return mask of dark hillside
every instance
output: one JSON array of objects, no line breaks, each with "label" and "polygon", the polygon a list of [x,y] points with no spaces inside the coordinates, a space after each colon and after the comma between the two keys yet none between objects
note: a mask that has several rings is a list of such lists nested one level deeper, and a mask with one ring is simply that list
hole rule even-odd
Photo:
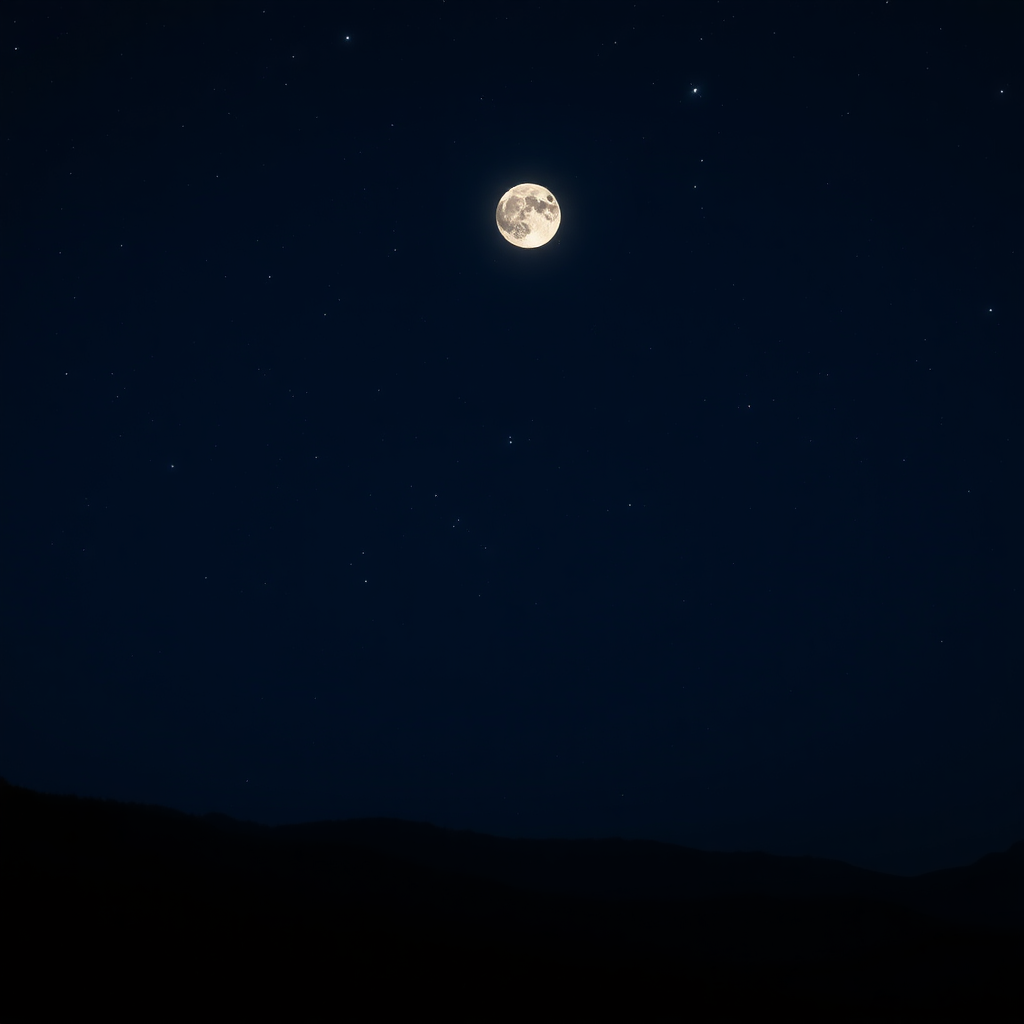
[{"label": "dark hillside", "polygon": [[446,868],[532,890],[610,900],[701,900],[748,896],[787,899],[829,898],[862,899],[896,903],[953,922],[1001,928],[1024,928],[1024,843],[1018,843],[1007,852],[987,855],[974,865],[907,878],[859,868],[839,861],[808,857],[785,857],[756,852],[723,853],[698,850],[665,843],[633,840],[545,840],[507,839],[389,818],[314,823],[277,829],[280,835],[372,850],[425,865]]},{"label": "dark hillside", "polygon": [[[883,1006],[903,1020],[940,1005],[988,1006],[990,1020],[1016,995],[1011,972],[1024,947],[1024,931],[969,928],[899,902],[900,880],[823,861],[714,854],[648,843],[511,841],[400,822],[338,822],[280,829],[236,822],[221,816],[193,817],[161,808],[45,795],[6,785],[2,789],[4,927],[17,1002],[45,1017],[97,999],[110,1016],[129,1016],[155,1000],[168,1009],[198,999],[242,1012],[276,1004],[295,1013],[328,1004],[372,1015],[402,1011],[480,1019],[518,1013],[543,997],[562,1007],[635,1013],[646,1019],[672,1019],[690,1010],[707,1020],[782,1001],[790,1017],[857,1020]],[[961,893],[982,873],[991,893],[1020,879],[1020,858],[1006,853],[960,872]]]}]

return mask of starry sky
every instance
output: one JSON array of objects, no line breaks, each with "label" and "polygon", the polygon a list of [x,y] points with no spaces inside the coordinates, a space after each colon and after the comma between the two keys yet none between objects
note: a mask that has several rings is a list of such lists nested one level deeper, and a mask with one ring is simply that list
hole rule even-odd
[{"label": "starry sky", "polygon": [[[1014,3],[482,3],[8,3],[1,32],[3,534],[0,773],[16,785],[278,822],[384,815],[511,836],[625,836],[703,847],[820,855],[905,874],[965,862],[1024,837],[1022,506],[1022,5]],[[520,181],[551,189],[563,211],[559,234],[534,251],[511,247],[495,229],[497,199]]]}]

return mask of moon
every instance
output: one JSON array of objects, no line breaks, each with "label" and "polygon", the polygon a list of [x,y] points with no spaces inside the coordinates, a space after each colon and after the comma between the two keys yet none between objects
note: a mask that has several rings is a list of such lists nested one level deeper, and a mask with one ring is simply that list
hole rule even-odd
[{"label": "moon", "polygon": [[560,224],[560,208],[553,194],[541,185],[526,183],[510,188],[499,200],[496,211],[496,221],[499,232],[509,243],[522,248],[534,248],[544,245],[553,238]]}]

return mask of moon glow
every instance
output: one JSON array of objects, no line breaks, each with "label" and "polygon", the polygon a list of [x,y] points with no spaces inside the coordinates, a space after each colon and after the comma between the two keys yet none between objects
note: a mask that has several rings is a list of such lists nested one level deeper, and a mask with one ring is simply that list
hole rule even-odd
[{"label": "moon glow", "polygon": [[496,212],[496,221],[499,232],[509,242],[517,247],[534,248],[546,244],[556,233],[560,224],[560,209],[554,196],[548,189],[536,184],[524,183],[511,188],[500,198]]}]

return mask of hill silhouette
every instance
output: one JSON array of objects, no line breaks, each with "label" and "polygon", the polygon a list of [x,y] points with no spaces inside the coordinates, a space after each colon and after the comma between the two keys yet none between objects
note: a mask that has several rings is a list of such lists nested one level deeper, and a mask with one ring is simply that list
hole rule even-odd
[{"label": "hill silhouette", "polygon": [[699,851],[662,843],[614,840],[517,840],[382,818],[270,827],[216,815],[192,816],[160,807],[42,794],[4,783],[0,788],[0,825],[9,990],[37,1018],[97,1004],[107,1016],[154,1016],[200,1005],[212,1012],[388,1017],[396,1013],[466,1019],[616,1014],[648,1019],[729,1019],[755,1013],[759,1019],[912,1020],[956,1011],[974,1019],[1017,1019],[1024,1008],[1017,979],[1024,949],[1024,843],[962,867],[905,879],[823,859]]},{"label": "hill silhouette", "polygon": [[698,850],[660,842],[633,840],[544,840],[510,839],[391,819],[364,819],[279,827],[278,836],[368,849],[430,867],[457,871],[533,891],[612,900],[700,900],[755,896],[779,899],[868,899],[896,903],[957,923],[999,928],[1024,928],[1024,841],[1002,853],[989,854],[972,866],[936,871],[910,878],[859,868],[840,861],[809,857],[786,857],[757,852],[722,853]]}]

